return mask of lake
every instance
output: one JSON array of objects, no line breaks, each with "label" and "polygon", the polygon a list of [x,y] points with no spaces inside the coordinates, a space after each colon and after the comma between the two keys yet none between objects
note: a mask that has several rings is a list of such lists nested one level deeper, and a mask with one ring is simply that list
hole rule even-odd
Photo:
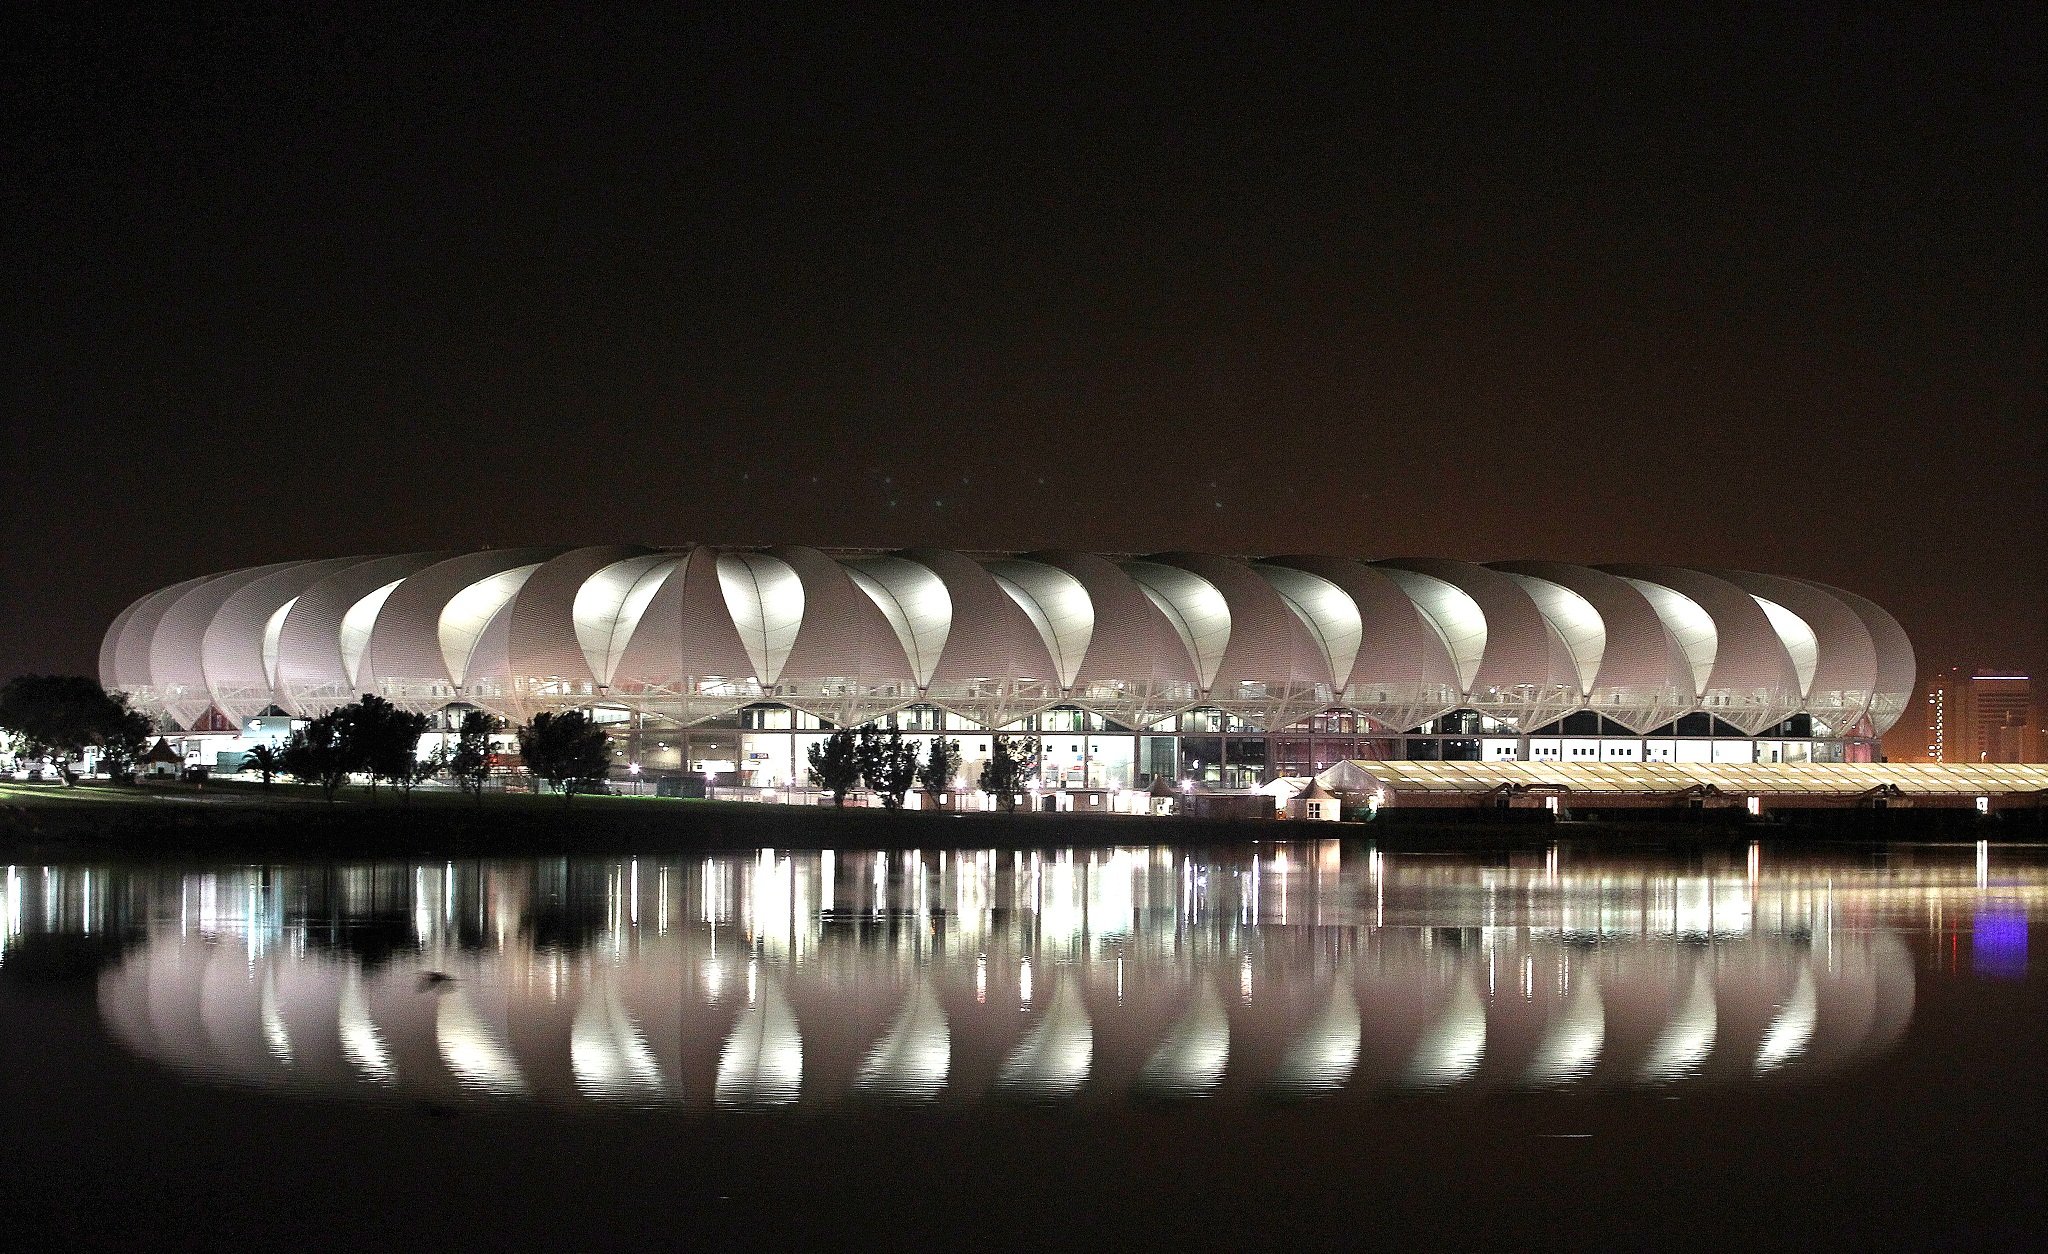
[{"label": "lake", "polygon": [[2040,1235],[2047,982],[2029,944],[2048,909],[2048,847],[2003,845],[1610,847],[1571,841],[1525,852],[1428,853],[1332,840],[1203,848],[741,852],[711,856],[213,865],[11,865],[0,888],[0,1054],[9,1217],[18,1230],[75,1244],[569,1247],[691,1243],[911,1246],[948,1238],[1004,1245],[1764,1245],[2023,1245]]}]

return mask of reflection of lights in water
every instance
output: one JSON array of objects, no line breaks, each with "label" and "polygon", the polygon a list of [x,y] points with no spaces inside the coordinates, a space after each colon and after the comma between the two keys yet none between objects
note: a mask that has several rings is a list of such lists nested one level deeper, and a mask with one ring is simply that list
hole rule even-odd
[{"label": "reflection of lights in water", "polygon": [[1093,1026],[1078,989],[1079,981],[1069,975],[1057,979],[1049,1008],[1033,1030],[1006,1059],[996,1082],[996,1090],[1006,1096],[1035,1099],[1053,1099],[1073,1096],[1086,1082],[1093,1055]]},{"label": "reflection of lights in water", "polygon": [[1175,1023],[1141,1070],[1137,1086],[1140,1091],[1173,1096],[1207,1096],[1220,1082],[1229,1056],[1229,1021],[1221,1001],[1207,979],[1197,983],[1189,1008]]},{"label": "reflection of lights in water", "polygon": [[1713,989],[1709,982],[1706,965],[1702,963],[1698,967],[1683,1001],[1658,1036],[1641,1070],[1641,1080],[1653,1083],[1673,1081],[1696,1072],[1712,1051],[1718,1029],[1718,1016]]},{"label": "reflection of lights in water", "polygon": [[921,978],[887,1032],[867,1056],[855,1080],[854,1089],[864,1095],[904,1100],[929,1100],[936,1097],[946,1084],[951,1058],[950,1028],[929,980]]},{"label": "reflection of lights in water", "polygon": [[740,1015],[721,1049],[716,1079],[715,1098],[720,1106],[779,1105],[796,1101],[800,1089],[803,1051],[796,1021],[776,981],[769,980],[764,986],[762,996]]},{"label": "reflection of lights in water", "polygon": [[1536,1086],[1552,1086],[1575,1082],[1589,1074],[1598,1060],[1605,1039],[1606,1019],[1597,979],[1589,975],[1581,980],[1562,1013],[1555,1019],[1541,1042],[1525,1076],[1527,1083]]},{"label": "reflection of lights in water", "polygon": [[1766,1031],[1755,1060],[1754,1069],[1759,1075],[1774,1070],[1790,1062],[1805,1051],[1813,1036],[1817,1019],[1817,991],[1810,967],[1802,966],[1792,994]]},{"label": "reflection of lights in water", "polygon": [[1293,1096],[1312,1096],[1337,1091],[1347,1083],[1358,1062],[1363,1038],[1363,1025],[1357,1001],[1350,985],[1349,969],[1340,971],[1325,1002],[1300,1036],[1290,1043],[1271,1084],[1274,1091]]},{"label": "reflection of lights in water", "polygon": [[1476,1071],[1485,1051],[1487,1030],[1485,1011],[1471,978],[1461,972],[1454,981],[1449,1004],[1424,1034],[1401,1077],[1403,1085],[1419,1088],[1443,1088],[1462,1082]]},{"label": "reflection of lights in water", "polygon": [[570,1061],[576,1087],[587,1098],[600,1101],[653,1102],[662,1099],[667,1087],[657,1062],[642,1032],[622,1005],[614,980],[602,975],[586,989],[574,1017],[570,1037]]},{"label": "reflection of lights in water", "polygon": [[[1910,884],[1841,867],[1765,879],[1752,909],[1740,854],[1702,872],[1651,867],[1639,894],[1613,895],[1613,869],[1563,871],[1553,889],[1542,868],[1463,865],[1452,859],[1360,859],[1317,896],[1317,938],[1241,922],[1255,865],[1271,873],[1271,845],[1234,856],[1155,851],[1042,856],[1043,915],[1034,915],[1031,876],[1010,877],[1005,857],[985,850],[942,859],[955,873],[926,876],[934,859],[908,852],[899,897],[931,907],[915,919],[822,916],[822,855],[721,858],[650,866],[675,927],[637,938],[612,962],[634,872],[626,861],[523,873],[515,863],[464,874],[462,935],[503,938],[463,956],[439,923],[419,965],[466,964],[439,1000],[414,987],[411,963],[377,978],[331,946],[380,918],[409,934],[422,893],[433,916],[449,891],[444,868],[275,869],[143,880],[93,871],[94,934],[120,917],[141,919],[141,939],[99,976],[101,1016],[134,1052],[196,1075],[318,1091],[444,1096],[449,1073],[469,1093],[587,1103],[633,1098],[665,1105],[766,1104],[800,1091],[806,1104],[894,1086],[920,1101],[973,1102],[1001,1092],[1060,1091],[1058,1059],[1089,1058],[1076,1087],[1116,1096],[1181,1087],[1231,1101],[1276,1092],[1367,1094],[1387,1085],[1582,1086],[1606,1076],[1660,1083],[1727,1083],[1758,1074],[1815,1074],[1891,1048],[1912,1016],[1913,964],[1895,927],[1828,929],[1831,915],[1956,927],[1954,896],[1975,878],[1963,858]],[[1999,896],[1974,898],[1976,969],[2023,971],[2029,912],[2048,902],[2048,876],[2001,859]],[[83,872],[24,867],[9,876],[0,918],[82,931]],[[1489,973],[1519,955],[1526,1002],[1488,1008],[1473,936]],[[987,1002],[990,966],[1015,973],[1015,1008],[968,1032],[959,1015]],[[1038,924],[1056,918],[1064,882],[1088,906],[1074,938],[1047,950]],[[689,1059],[718,1060],[727,1084],[680,1088]],[[1375,1013],[1360,1024],[1361,984],[1345,973],[1356,953]],[[848,879],[864,900],[872,861],[856,861]],[[768,932],[780,911],[792,943],[779,955]],[[1377,860],[1385,903],[1363,891]],[[1741,1055],[1733,1069],[1707,1065],[1725,1047]],[[319,875],[343,886],[320,906]],[[1188,885],[1199,895],[1195,914],[1177,908]],[[721,1010],[690,1014],[682,1003],[698,997]],[[254,963],[243,959],[247,934],[263,947]],[[1554,993],[1534,999],[1537,966]],[[789,1003],[805,1007],[801,1039]]]},{"label": "reflection of lights in water", "polygon": [[266,967],[262,976],[259,998],[262,1034],[271,1056],[280,1064],[289,1066],[293,1060],[292,1050],[284,1020],[279,1008],[274,967]]},{"label": "reflection of lights in water", "polygon": [[344,1056],[366,1078],[381,1085],[395,1081],[396,1071],[384,1040],[374,1024],[364,996],[360,971],[351,963],[344,977],[338,1008],[338,1036]]},{"label": "reflection of lights in water", "polygon": [[527,1090],[525,1078],[498,1031],[478,1015],[466,991],[456,988],[440,992],[436,1013],[436,1041],[442,1060],[462,1086],[493,1096],[523,1096]]},{"label": "reflection of lights in water", "polygon": [[1972,969],[1977,975],[2003,979],[2023,978],[2028,969],[2028,927],[2026,915],[2016,907],[1997,903],[1977,910],[1972,921]]}]

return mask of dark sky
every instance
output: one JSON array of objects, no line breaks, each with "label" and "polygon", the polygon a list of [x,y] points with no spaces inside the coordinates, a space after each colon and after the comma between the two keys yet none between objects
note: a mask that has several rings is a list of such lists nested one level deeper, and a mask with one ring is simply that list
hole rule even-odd
[{"label": "dark sky", "polygon": [[1258,13],[1215,26],[1179,7],[1112,19],[1093,7],[969,18],[783,15],[634,24],[593,16],[324,16],[239,5],[200,19],[54,3],[8,5],[1,36],[5,315],[0,325],[0,516],[7,517],[0,670],[90,670],[104,626],[135,595],[195,573],[292,557],[484,544],[628,541],[1283,551],[1727,565],[1814,577],[1867,593],[1899,614],[1928,663],[2048,668],[2044,319],[2043,9],[1930,7],[1599,23],[1517,7],[1442,25]]}]

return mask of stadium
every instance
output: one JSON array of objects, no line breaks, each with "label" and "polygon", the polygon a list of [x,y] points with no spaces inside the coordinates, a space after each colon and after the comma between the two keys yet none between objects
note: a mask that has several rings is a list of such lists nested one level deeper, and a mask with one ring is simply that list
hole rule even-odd
[{"label": "stadium", "polygon": [[870,724],[959,740],[969,782],[998,730],[1035,739],[1043,788],[1086,791],[1175,786],[1234,792],[1352,762],[1847,763],[1875,761],[1877,739],[1904,711],[1916,672],[1912,647],[1895,619],[1863,597],[1811,581],[1745,572],[1634,565],[1149,555],[608,546],[421,553],[288,562],[197,577],[137,599],[108,628],[100,654],[101,681],[180,734],[189,761],[208,763],[263,717],[311,718],[368,692],[434,716],[438,727],[474,708],[518,722],[544,710],[585,709],[616,735],[621,773],[707,777],[729,787],[775,789],[802,781],[807,748],[834,727]]}]

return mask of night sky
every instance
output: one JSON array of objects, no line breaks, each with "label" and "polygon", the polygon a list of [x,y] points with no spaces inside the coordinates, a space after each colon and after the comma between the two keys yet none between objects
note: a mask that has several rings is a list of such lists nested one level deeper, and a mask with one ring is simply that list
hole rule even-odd
[{"label": "night sky", "polygon": [[782,14],[627,25],[609,16],[346,17],[242,5],[204,17],[17,3],[0,18],[0,201],[3,211],[0,671],[92,671],[104,627],[134,596],[191,575],[271,560],[436,547],[625,541],[1419,555],[1727,565],[1816,578],[1871,595],[1905,622],[1924,664],[2048,668],[2044,308],[2043,9],[1942,7],[1607,24],[1516,8],[1438,26],[1258,13],[1218,26],[1179,8],[1109,19],[1092,7],[973,17]]}]

